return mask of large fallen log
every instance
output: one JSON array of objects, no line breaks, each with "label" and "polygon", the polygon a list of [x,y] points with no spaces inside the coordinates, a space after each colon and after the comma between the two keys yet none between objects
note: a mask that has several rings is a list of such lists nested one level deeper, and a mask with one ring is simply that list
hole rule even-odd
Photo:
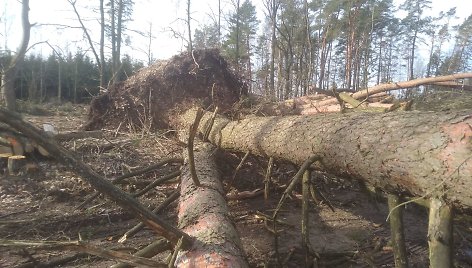
[{"label": "large fallen log", "polygon": [[[369,107],[381,107],[388,111],[394,110],[398,108],[398,104],[393,103],[393,95],[388,98],[387,91],[417,87],[423,85],[452,85],[458,88],[467,90],[470,86],[464,85],[454,80],[472,78],[472,73],[459,73],[451,75],[433,77],[421,78],[408,81],[380,84],[357,92],[349,93],[344,95],[350,95],[353,99],[362,100],[362,105]],[[258,112],[264,115],[308,115],[320,113],[337,112],[341,110],[338,100],[332,91],[321,90],[317,89],[313,95],[308,95],[275,103],[264,103]],[[338,89],[337,92],[352,92],[345,89]],[[412,104],[407,102],[400,106]],[[382,104],[377,103],[381,100]]]},{"label": "large fallen log", "polygon": [[192,248],[185,251],[180,252],[176,260],[175,267],[248,267],[241,244],[240,238],[231,221],[225,199],[223,187],[220,180],[218,170],[212,156],[215,147],[208,143],[198,143],[195,149],[194,159],[196,164],[195,167],[201,186],[196,186],[193,182],[188,160],[182,169],[181,182],[181,196],[179,202],[179,228],[189,235],[195,238]]},{"label": "large fallen log", "polygon": [[[223,117],[216,117],[209,138],[211,142],[227,150],[246,152],[250,150],[252,154],[283,159],[300,164],[314,154],[322,156],[322,165],[318,168],[335,175],[346,176],[362,180],[371,185],[382,189],[387,192],[407,194],[413,196],[443,195],[446,200],[453,203],[456,208],[472,209],[472,196],[469,191],[472,187],[472,112],[468,110],[459,112],[401,112],[381,114],[361,113],[337,114],[322,114],[314,116],[258,117],[233,122]],[[192,109],[181,118],[188,126],[192,121],[195,113]],[[210,116],[207,112],[201,122],[200,131],[204,130]]]},{"label": "large fallen log", "polygon": [[[388,83],[384,84],[380,84],[358,92],[352,94],[352,98],[359,99],[365,98],[371,95],[392,90],[404,89],[416,87],[427,84],[435,83],[440,82],[444,82],[467,78],[472,78],[472,73],[460,73],[456,74],[442,76],[422,78],[407,81]],[[336,99],[330,99],[316,103],[320,107],[338,103]]]}]

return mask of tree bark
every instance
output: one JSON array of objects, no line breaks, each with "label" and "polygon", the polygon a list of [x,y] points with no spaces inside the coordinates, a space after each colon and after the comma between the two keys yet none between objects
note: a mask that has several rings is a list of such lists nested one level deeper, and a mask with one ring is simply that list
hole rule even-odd
[{"label": "tree bark", "polygon": [[[421,85],[434,83],[437,82],[442,82],[455,80],[460,79],[468,78],[472,78],[472,73],[459,73],[455,74],[435,77],[421,78],[408,81],[390,83],[377,85],[367,89],[355,93],[351,96],[356,99],[360,99],[377,93],[384,92],[392,90],[403,89],[417,87]],[[331,99],[317,103],[317,106],[325,106],[338,103],[336,99]]]},{"label": "tree bark", "polygon": [[[186,251],[181,251],[178,256],[175,263],[175,267],[248,267],[241,244],[240,238],[229,217],[228,209],[224,195],[224,191],[220,179],[216,165],[212,156],[215,147],[208,143],[197,143],[195,149],[195,155],[196,169],[201,185],[199,188],[193,182],[188,162],[187,160],[182,169],[181,182],[181,196],[179,202],[179,227],[184,232],[191,236],[196,237],[192,248]],[[183,154],[188,155],[185,149]]]},{"label": "tree bark", "polygon": [[[360,179],[371,185],[392,193],[401,193],[413,196],[422,196],[440,192],[444,194],[446,201],[453,202],[456,207],[470,209],[472,205],[472,196],[468,191],[472,186],[472,145],[472,111],[462,111],[460,112],[403,112],[376,114],[364,113],[340,114],[336,113],[313,116],[257,117],[232,122],[222,117],[216,117],[209,139],[223,149],[242,152],[250,150],[252,154],[283,159],[300,165],[313,154],[322,156],[322,170],[337,175]],[[186,113],[181,119],[188,125],[193,119],[195,111]],[[210,114],[206,113],[199,128],[204,131]]]},{"label": "tree bark", "polygon": [[404,231],[403,216],[403,206],[399,206],[401,201],[397,195],[389,194],[388,197],[389,214],[390,214],[389,220],[391,233],[391,242],[393,249],[394,254],[395,268],[408,268],[408,256],[406,248]]},{"label": "tree bark", "polygon": [[99,74],[100,80],[99,85],[100,89],[103,89],[105,83],[104,78],[104,73],[105,69],[104,67],[105,59],[104,50],[105,30],[105,17],[104,4],[104,0],[100,0],[100,37],[99,50],[100,56],[95,55],[96,57],[97,63],[99,66]]},{"label": "tree bark", "polygon": [[447,268],[454,267],[453,262],[453,212],[450,206],[440,198],[435,197],[431,199],[429,216],[428,235],[430,267],[435,268]]},{"label": "tree bark", "polygon": [[26,53],[30,37],[30,33],[31,25],[29,22],[29,0],[23,0],[22,3],[22,16],[21,14],[23,32],[22,35],[22,40],[16,54],[6,68],[2,70],[1,93],[4,102],[8,110],[12,111],[16,111],[16,99],[14,87],[14,81],[17,69],[18,64],[22,61]]}]

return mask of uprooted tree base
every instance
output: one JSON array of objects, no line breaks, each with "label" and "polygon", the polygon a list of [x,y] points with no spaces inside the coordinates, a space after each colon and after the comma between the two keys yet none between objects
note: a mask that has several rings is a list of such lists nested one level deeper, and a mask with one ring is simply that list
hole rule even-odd
[{"label": "uprooted tree base", "polygon": [[169,127],[176,118],[180,111],[184,111],[192,105],[196,103],[207,108],[211,105],[218,106],[222,112],[230,110],[234,104],[238,102],[240,96],[247,94],[247,87],[230,69],[225,59],[219,54],[218,50],[195,50],[191,55],[185,53],[175,56],[168,60],[157,62],[151,66],[144,68],[127,80],[110,87],[107,92],[92,100],[88,122],[83,128],[88,129],[98,129],[106,126],[132,130],[144,128],[152,129]]}]

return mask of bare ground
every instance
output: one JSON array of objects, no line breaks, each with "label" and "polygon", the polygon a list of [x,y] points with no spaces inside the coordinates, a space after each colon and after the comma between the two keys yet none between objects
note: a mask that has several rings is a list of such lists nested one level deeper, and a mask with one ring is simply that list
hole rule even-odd
[{"label": "bare ground", "polygon": [[[89,204],[85,210],[74,210],[94,190],[79,178],[51,159],[30,155],[31,168],[15,176],[7,175],[1,170],[0,185],[0,237],[4,239],[51,240],[67,241],[81,239],[97,246],[131,253],[152,242],[156,237],[150,230],[144,230],[122,244],[117,242],[121,235],[138,222],[131,215],[114,204],[101,197]],[[384,201],[375,199],[363,191],[357,182],[321,175],[313,178],[317,187],[333,205],[334,213],[326,204],[314,205],[310,211],[310,240],[312,248],[318,255],[318,267],[394,267],[392,249],[389,243],[389,229],[386,219],[388,210]],[[296,171],[290,164],[277,163],[272,177],[273,188],[267,201],[260,195],[254,198],[229,201],[232,215],[242,240],[251,267],[275,267],[278,259],[286,267],[303,267],[305,258],[301,245],[300,226],[301,205],[300,190],[298,188],[285,205],[279,218],[283,223],[277,227],[280,232],[278,254],[274,247],[274,238],[270,224],[265,224],[263,214],[271,215],[288,181]],[[115,128],[106,132],[107,139],[82,139],[63,144],[82,156],[83,160],[104,176],[110,178],[125,173],[134,168],[147,166],[169,156],[180,156],[181,149],[170,133],[119,133]],[[0,252],[0,267],[36,267],[54,260],[72,256],[71,261],[54,267],[110,267],[115,261],[73,252],[26,250],[1,247]],[[427,211],[415,205],[408,205],[405,211],[406,235],[411,267],[427,267]],[[70,106],[66,109],[57,108],[48,116],[26,116],[27,120],[39,126],[43,123],[51,123],[61,132],[76,129],[85,122],[86,106]],[[470,267],[472,263],[472,221],[469,216],[456,217],[455,242],[455,261],[458,267]],[[267,164],[266,159],[250,157],[235,178],[233,191],[250,191],[263,187],[263,176]],[[160,170],[129,179],[123,188],[131,192],[142,188],[157,177],[179,167],[167,166]],[[242,156],[219,151],[219,165],[227,186]],[[140,198],[141,202],[150,206],[158,205],[178,186],[174,183],[159,187]],[[176,224],[176,204],[174,203],[160,217]],[[164,260],[169,252],[157,256],[157,260]]]}]

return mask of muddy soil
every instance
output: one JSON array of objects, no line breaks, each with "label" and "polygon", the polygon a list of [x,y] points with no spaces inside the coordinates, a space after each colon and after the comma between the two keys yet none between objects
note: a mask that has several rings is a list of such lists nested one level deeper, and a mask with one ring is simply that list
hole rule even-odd
[{"label": "muddy soil", "polygon": [[[138,223],[129,213],[102,197],[97,198],[83,210],[74,209],[95,191],[77,176],[52,159],[32,155],[27,158],[33,168],[9,176],[2,169],[0,180],[0,238],[15,240],[34,240],[65,241],[81,239],[96,246],[131,253],[149,244],[157,237],[147,228],[123,243],[118,243],[118,239],[128,230]],[[386,221],[388,210],[384,200],[365,193],[357,182],[346,179],[333,178],[324,174],[315,174],[312,178],[317,188],[326,198],[335,210],[330,209],[326,202],[312,205],[309,228],[311,248],[316,252],[317,267],[394,267],[389,228]],[[296,172],[295,166],[285,163],[276,163],[272,178],[272,189],[267,200],[261,194],[253,198],[229,201],[232,216],[239,232],[251,267],[277,267],[277,259],[285,267],[304,267],[305,256],[301,246],[300,224],[301,206],[300,188],[296,190],[284,206],[279,218],[278,250],[275,249],[272,225],[264,223],[264,215],[271,215],[288,181]],[[172,135],[173,131],[122,133],[116,129],[105,130],[106,139],[86,138],[68,142],[62,145],[82,156],[83,160],[105,177],[110,178],[126,173],[135,168],[144,167],[170,156],[180,156],[181,147]],[[65,260],[61,263],[51,267],[109,267],[117,262],[75,252],[0,247],[0,267],[38,267],[56,260]],[[405,230],[411,267],[427,267],[427,210],[412,204],[405,209]],[[26,119],[39,126],[45,123],[53,124],[59,132],[78,129],[86,120],[87,109],[83,106],[74,106],[65,110],[56,109],[47,116],[25,115]],[[233,181],[231,192],[251,191],[262,188],[267,159],[249,157]],[[458,267],[470,267],[472,263],[472,219],[461,216],[456,219],[455,244],[455,261]],[[144,187],[156,178],[179,168],[173,164],[151,173],[128,179],[122,187],[131,193]],[[225,152],[219,152],[218,163],[227,187],[242,156]],[[178,187],[177,183],[170,183],[156,188],[140,198],[141,202],[151,207],[158,205]],[[177,204],[173,202],[160,217],[176,225]],[[169,252],[156,256],[156,260],[165,261]]]}]

